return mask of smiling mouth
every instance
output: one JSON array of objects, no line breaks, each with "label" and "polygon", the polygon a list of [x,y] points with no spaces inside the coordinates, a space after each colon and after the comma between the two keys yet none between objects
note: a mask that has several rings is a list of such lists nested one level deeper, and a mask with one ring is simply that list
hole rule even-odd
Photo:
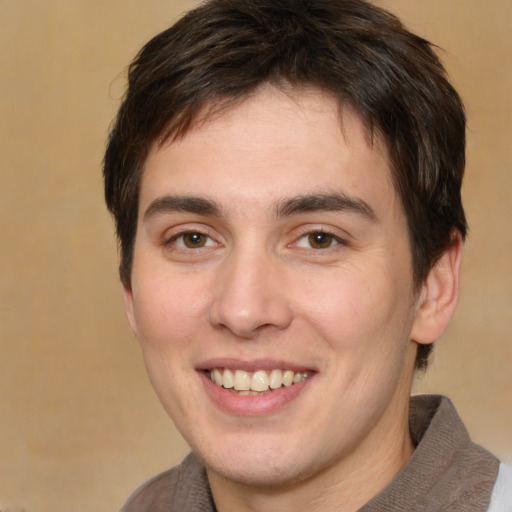
[{"label": "smiling mouth", "polygon": [[242,395],[260,395],[272,392],[280,388],[294,385],[304,381],[310,377],[313,373],[312,371],[305,371],[295,372],[291,370],[274,369],[269,372],[262,370],[251,372],[238,369],[236,370],[216,368],[206,372],[207,376],[218,386],[237,394]]}]

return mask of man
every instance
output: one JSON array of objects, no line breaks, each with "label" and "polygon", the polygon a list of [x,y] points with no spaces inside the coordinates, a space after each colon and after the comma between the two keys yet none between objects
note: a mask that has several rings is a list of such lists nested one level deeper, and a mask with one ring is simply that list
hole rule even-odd
[{"label": "man", "polygon": [[466,224],[460,193],[464,165],[465,123],[463,107],[428,42],[406,31],[394,16],[362,0],[210,0],[146,44],[130,67],[128,90],[110,137],[104,164],[106,201],[115,218],[121,249],[121,274],[130,326],[140,343],[151,381],[164,407],[193,450],[181,465],[144,484],[125,505],[123,511],[356,511],[486,511],[505,505],[509,474],[494,456],[471,442],[451,403],[443,397],[409,397],[414,372],[426,368],[432,344],[445,330],[457,302],[460,263]]}]

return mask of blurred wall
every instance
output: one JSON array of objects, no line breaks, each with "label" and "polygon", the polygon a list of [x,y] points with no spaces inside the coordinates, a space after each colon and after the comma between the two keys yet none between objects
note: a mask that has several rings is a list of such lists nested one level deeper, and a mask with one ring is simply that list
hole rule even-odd
[{"label": "blurred wall", "polygon": [[[141,45],[156,32],[165,28],[194,1],[150,0],[139,2],[84,0],[0,0],[0,234],[0,509],[46,512],[117,510],[134,487],[153,474],[180,460],[187,449],[157,402],[147,382],[137,346],[126,327],[116,269],[116,250],[112,224],[103,204],[100,168],[106,133],[124,88],[124,69]],[[444,392],[454,400],[474,439],[512,461],[512,346],[509,338],[512,310],[512,163],[511,150],[512,100],[512,0],[382,0],[378,3],[399,14],[412,30],[444,47],[442,57],[467,106],[469,121],[468,166],[464,194],[471,230],[465,256],[461,303],[450,328],[438,345],[433,369],[416,384],[416,391]]]}]

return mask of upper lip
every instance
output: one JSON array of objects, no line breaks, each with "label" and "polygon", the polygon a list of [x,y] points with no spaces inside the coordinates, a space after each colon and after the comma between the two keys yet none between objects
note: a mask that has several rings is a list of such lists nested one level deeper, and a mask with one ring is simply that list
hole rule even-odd
[{"label": "upper lip", "polygon": [[247,372],[254,372],[260,370],[270,371],[274,369],[291,370],[295,372],[312,371],[316,370],[308,365],[301,364],[279,359],[261,358],[253,359],[221,358],[211,358],[197,365],[196,369],[201,371],[212,370],[216,368],[223,368],[243,370]]}]

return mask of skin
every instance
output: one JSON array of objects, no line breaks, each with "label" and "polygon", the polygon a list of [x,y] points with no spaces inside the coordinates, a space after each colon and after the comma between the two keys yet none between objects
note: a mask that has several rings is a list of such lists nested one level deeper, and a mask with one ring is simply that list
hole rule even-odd
[{"label": "skin", "polygon": [[[152,147],[146,162],[140,192],[140,207],[130,288],[125,289],[127,316],[142,349],[149,377],[164,407],[190,445],[206,465],[217,510],[357,510],[391,481],[414,452],[406,421],[417,343],[430,343],[442,333],[456,302],[461,245],[457,238],[420,289],[414,286],[406,218],[391,182],[388,155],[379,136],[371,143],[360,118],[347,107],[340,113],[334,99],[318,91],[280,91],[267,86],[242,103],[196,125],[181,140]],[[229,407],[231,397],[225,394],[219,403],[203,371],[212,365],[246,368],[297,368],[313,372],[294,394],[275,404],[249,396],[251,407]],[[315,209],[304,197],[317,197]]]}]

